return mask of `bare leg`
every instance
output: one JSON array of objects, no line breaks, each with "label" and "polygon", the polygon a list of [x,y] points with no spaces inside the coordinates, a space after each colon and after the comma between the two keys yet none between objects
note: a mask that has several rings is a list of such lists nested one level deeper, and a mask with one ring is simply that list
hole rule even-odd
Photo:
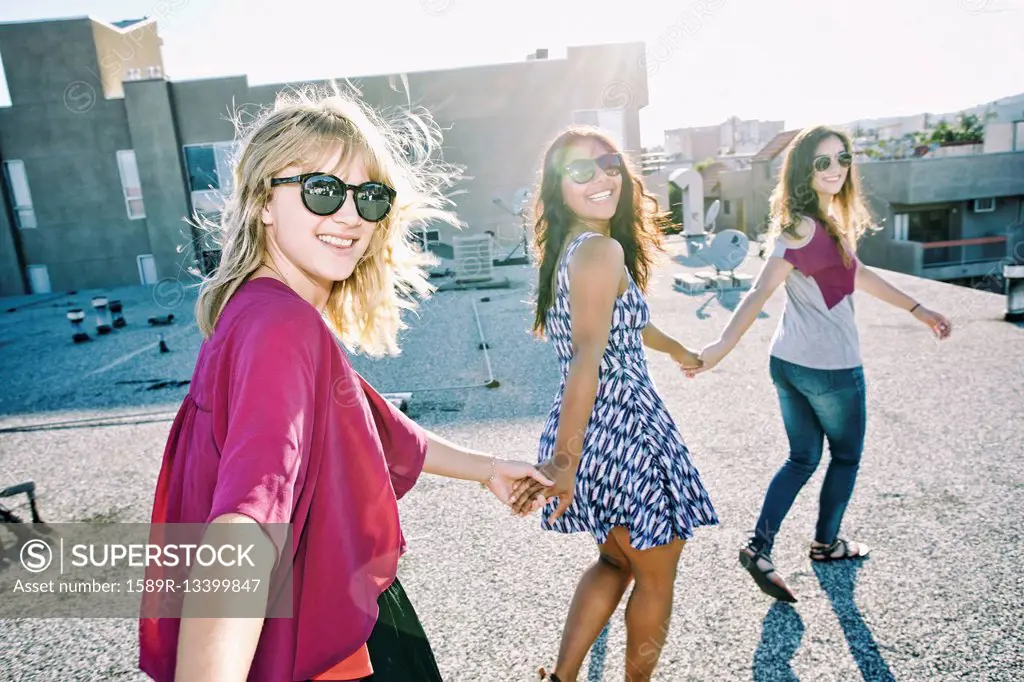
[{"label": "bare leg", "polygon": [[625,664],[625,682],[647,682],[651,677],[659,659],[669,630],[677,565],[685,541],[678,539],[667,545],[641,551],[636,550],[629,546],[627,533],[623,550],[629,560],[635,580],[635,584],[626,609],[627,642]]},{"label": "bare leg", "polygon": [[599,546],[599,558],[584,574],[577,587],[565,624],[555,673],[562,682],[575,682],[587,653],[619,604],[632,578],[629,563],[615,539],[614,532],[605,543]]}]

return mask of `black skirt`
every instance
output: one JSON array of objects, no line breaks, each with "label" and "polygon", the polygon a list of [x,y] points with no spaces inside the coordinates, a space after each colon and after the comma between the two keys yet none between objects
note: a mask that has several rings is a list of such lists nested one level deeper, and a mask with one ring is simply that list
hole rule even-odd
[{"label": "black skirt", "polygon": [[367,646],[374,674],[364,680],[371,682],[443,682],[427,637],[410,601],[396,576],[393,584],[378,599],[379,615],[375,626],[367,642]]}]

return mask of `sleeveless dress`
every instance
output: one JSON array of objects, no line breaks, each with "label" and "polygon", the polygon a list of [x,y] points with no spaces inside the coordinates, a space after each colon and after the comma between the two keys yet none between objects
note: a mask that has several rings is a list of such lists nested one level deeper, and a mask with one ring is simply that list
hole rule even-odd
[{"label": "sleeveless dress", "polygon": [[[612,526],[627,526],[632,547],[640,551],[669,543],[676,538],[689,539],[696,527],[717,525],[719,520],[687,448],[648,371],[641,332],[650,320],[648,304],[627,270],[628,288],[615,302],[608,343],[600,366],[598,392],[583,442],[573,502],[559,519],[552,523],[549,518],[558,505],[556,499],[543,508],[541,521],[542,529],[565,533],[590,532],[600,545],[606,541]],[[585,232],[573,240],[558,267],[556,294],[547,318],[547,330],[560,364],[561,383],[544,427],[538,450],[538,462],[552,458],[565,385],[573,353],[571,330],[568,265],[578,246],[598,232]]]}]

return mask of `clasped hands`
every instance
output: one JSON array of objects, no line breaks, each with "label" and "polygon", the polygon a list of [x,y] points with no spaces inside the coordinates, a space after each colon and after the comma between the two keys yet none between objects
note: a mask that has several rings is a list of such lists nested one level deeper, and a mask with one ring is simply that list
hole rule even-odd
[{"label": "clasped hands", "polygon": [[728,349],[722,342],[719,341],[706,346],[699,352],[694,352],[681,345],[669,352],[672,358],[688,378],[692,378],[715,367],[728,353]]},{"label": "clasped hands", "polygon": [[575,487],[579,458],[563,453],[557,453],[535,467],[540,476],[521,478],[512,489],[508,502],[514,514],[522,516],[530,513],[557,499],[559,503],[549,520],[556,521],[572,503]]}]

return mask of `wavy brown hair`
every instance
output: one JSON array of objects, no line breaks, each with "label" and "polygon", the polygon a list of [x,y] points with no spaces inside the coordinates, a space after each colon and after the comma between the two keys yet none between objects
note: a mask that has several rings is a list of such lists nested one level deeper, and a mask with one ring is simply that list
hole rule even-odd
[{"label": "wavy brown hair", "polygon": [[564,202],[561,188],[567,150],[574,142],[593,139],[599,141],[609,152],[622,154],[623,164],[621,193],[615,213],[611,219],[610,234],[622,247],[626,266],[638,287],[646,293],[656,252],[662,252],[662,230],[669,222],[668,214],[659,210],[657,198],[646,190],[639,176],[629,163],[628,159],[608,136],[595,127],[573,126],[563,132],[551,142],[544,156],[540,181],[536,196],[533,252],[540,263],[533,330],[538,337],[543,337],[546,331],[547,315],[554,301],[553,276],[568,235],[577,218]]},{"label": "wavy brown hair", "polygon": [[818,145],[827,138],[834,137],[840,140],[846,152],[854,155],[851,140],[844,131],[824,126],[816,126],[801,130],[788,147],[781,167],[780,180],[770,198],[770,222],[768,237],[771,243],[784,233],[795,239],[799,238],[797,227],[805,216],[820,221],[825,227],[842,255],[844,263],[848,268],[853,263],[849,249],[855,249],[860,238],[868,231],[877,229],[861,195],[856,162],[849,167],[847,177],[841,189],[833,199],[833,205],[837,218],[833,217],[820,206],[818,194],[813,187],[814,169],[813,165]]}]

